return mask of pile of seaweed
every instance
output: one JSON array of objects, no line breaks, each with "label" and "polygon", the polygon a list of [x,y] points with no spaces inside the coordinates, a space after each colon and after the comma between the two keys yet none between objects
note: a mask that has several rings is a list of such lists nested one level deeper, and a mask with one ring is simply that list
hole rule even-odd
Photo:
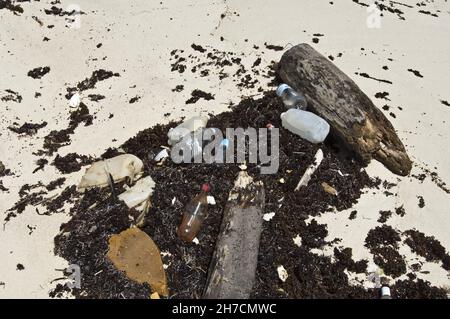
[{"label": "pile of seaweed", "polygon": [[[364,169],[364,164],[359,162],[330,137],[323,146],[312,144],[282,128],[280,118],[284,106],[273,92],[266,92],[261,99],[246,99],[225,113],[211,116],[208,126],[221,129],[225,133],[225,128],[265,128],[269,123],[279,129],[279,168],[276,174],[261,175],[257,164],[247,164],[247,172],[257,180],[262,180],[266,189],[266,204],[264,213],[275,213],[273,219],[264,222],[260,246],[256,282],[251,296],[255,298],[378,298],[378,290],[350,284],[347,273],[367,273],[367,260],[353,261],[351,248],[334,248],[334,259],[315,252],[340,241],[336,238],[331,242],[327,241],[327,226],[317,222],[314,217],[328,211],[341,211],[352,207],[366,188],[380,187],[380,181],[369,178]],[[170,159],[158,164],[152,160],[161,150],[161,145],[167,145],[167,131],[178,123],[164,125],[157,125],[140,132],[117,149],[108,149],[101,158],[109,158],[124,152],[138,156],[145,164],[145,176],[150,175],[157,184],[151,199],[152,206],[142,228],[160,248],[166,271],[171,298],[200,298],[205,285],[209,266],[220,227],[223,210],[229,193],[240,170],[240,163],[230,164],[174,164]],[[129,216],[135,213],[112,197],[108,189],[91,189],[75,203],[71,210],[72,219],[61,227],[61,232],[55,239],[55,253],[69,262],[80,266],[82,275],[81,289],[71,289],[60,283],[50,296],[57,297],[68,291],[78,298],[149,298],[150,288],[127,279],[123,273],[115,269],[106,256],[109,237],[131,227]],[[176,231],[181,219],[184,205],[199,192],[200,185],[207,182],[213,187],[211,193],[217,204],[209,207],[209,213],[198,236],[198,243],[186,243],[177,238]],[[400,298],[417,297],[446,298],[445,291],[421,280],[407,279],[392,286],[394,296]],[[314,162],[314,156],[319,147],[323,150],[325,158],[306,188],[294,193],[293,190],[308,166]],[[289,275],[285,283],[278,278],[277,267],[281,265],[286,269]],[[322,186],[324,182],[338,190],[338,196],[325,192]],[[292,240],[301,237],[301,245]],[[341,218],[347,219],[347,214]]]}]

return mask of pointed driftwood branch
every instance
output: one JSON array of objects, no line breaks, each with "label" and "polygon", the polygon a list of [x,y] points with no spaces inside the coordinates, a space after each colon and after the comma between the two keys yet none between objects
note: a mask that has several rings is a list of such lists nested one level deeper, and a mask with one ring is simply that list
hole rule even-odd
[{"label": "pointed driftwood branch", "polygon": [[307,44],[300,44],[290,49],[284,53],[278,66],[278,75],[286,83],[305,94],[308,100],[308,109],[327,120],[331,127],[331,133],[341,141],[349,149],[355,153],[363,160],[367,162],[374,158],[382,163],[391,171],[400,175],[408,175],[412,165],[403,145],[390,122],[384,115],[347,75],[337,68],[330,60],[323,56]]}]

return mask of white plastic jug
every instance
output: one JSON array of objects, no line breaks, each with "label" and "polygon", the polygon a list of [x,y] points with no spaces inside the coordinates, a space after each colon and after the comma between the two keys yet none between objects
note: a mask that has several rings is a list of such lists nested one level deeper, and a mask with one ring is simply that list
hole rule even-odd
[{"label": "white plastic jug", "polygon": [[329,133],[330,129],[330,125],[323,119],[315,114],[310,112],[297,109],[289,109],[289,110],[281,114],[282,123],[283,127],[290,131],[315,144],[323,142]]}]

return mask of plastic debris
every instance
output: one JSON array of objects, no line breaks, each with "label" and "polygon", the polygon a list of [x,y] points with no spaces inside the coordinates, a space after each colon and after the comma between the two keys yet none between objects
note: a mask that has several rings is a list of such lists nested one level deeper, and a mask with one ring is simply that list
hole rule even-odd
[{"label": "plastic debris", "polygon": [[208,204],[207,195],[210,190],[210,186],[207,184],[203,184],[200,193],[191,200],[185,207],[183,215],[182,221],[178,229],[178,237],[183,240],[187,242],[191,242],[197,235],[200,230],[203,221],[206,217],[207,213],[207,208]]},{"label": "plastic debris", "polygon": [[381,289],[381,297],[379,298],[384,299],[392,299],[390,288],[387,286],[382,286]]},{"label": "plastic debris", "polygon": [[312,143],[322,143],[325,139],[329,133],[330,129],[330,125],[323,119],[317,115],[310,112],[297,109],[289,109],[289,110],[281,114],[282,126],[291,132],[307,140]]},{"label": "plastic debris", "polygon": [[139,283],[148,283],[154,292],[162,296],[169,296],[168,287],[159,249],[150,237],[138,228],[130,228],[117,235],[113,235],[109,241],[109,249],[107,256],[118,270],[124,271],[127,277]]},{"label": "plastic debris", "polygon": [[168,144],[172,146],[182,140],[185,136],[198,130],[199,129],[206,127],[209,117],[207,116],[195,116],[185,121],[176,127],[169,130],[168,135]]},{"label": "plastic debris", "polygon": [[164,149],[158,153],[155,157],[154,159],[157,163],[158,162],[165,158],[169,157],[169,154],[167,149]]},{"label": "plastic debris", "polygon": [[263,219],[266,221],[268,221],[272,220],[275,215],[275,213],[273,212],[271,213],[267,213],[263,215]]},{"label": "plastic debris", "polygon": [[336,189],[331,186],[325,182],[324,182],[321,184],[325,192],[326,192],[332,195],[337,196],[338,193],[337,193]]},{"label": "plastic debris", "polygon": [[209,205],[216,205],[216,202],[214,197],[212,196],[207,196],[207,201]]},{"label": "plastic debris", "polygon": [[200,243],[197,237],[193,239],[192,242],[197,245],[201,244]]},{"label": "plastic debris", "polygon": [[79,93],[76,93],[70,98],[69,102],[69,106],[72,108],[78,108],[81,103],[81,97]]},{"label": "plastic debris", "polygon": [[285,268],[283,268],[285,267],[281,265],[279,266],[278,266],[277,270],[279,278],[282,282],[285,282],[287,280],[288,276],[288,274]]},{"label": "plastic debris", "polygon": [[143,162],[135,156],[130,154],[123,154],[110,159],[93,163],[86,171],[78,187],[80,191],[93,187],[105,187],[109,185],[109,173],[112,177],[114,183],[126,180],[131,183],[142,175],[143,166]]},{"label": "plastic debris", "polygon": [[147,176],[145,178],[138,180],[134,186],[130,188],[126,191],[118,196],[119,199],[125,202],[128,207],[131,208],[138,206],[140,206],[136,209],[140,210],[144,209],[144,205],[139,204],[146,204],[145,201],[149,200],[150,196],[153,192],[155,185],[155,183],[151,177]]},{"label": "plastic debris", "polygon": [[297,191],[302,187],[303,187],[307,186],[312,176],[319,166],[323,160],[324,156],[322,150],[320,149],[315,153],[314,163],[309,166],[300,180],[295,189],[295,191]]},{"label": "plastic debris", "polygon": [[303,94],[294,90],[293,88],[286,84],[282,84],[277,87],[276,93],[282,100],[284,104],[287,108],[297,108],[302,110],[306,110],[307,106],[307,101]]}]

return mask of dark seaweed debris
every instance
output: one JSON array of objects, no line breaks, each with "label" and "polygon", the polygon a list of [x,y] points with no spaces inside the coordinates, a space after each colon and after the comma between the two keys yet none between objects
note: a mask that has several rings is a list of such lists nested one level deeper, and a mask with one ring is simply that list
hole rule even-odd
[{"label": "dark seaweed debris", "polygon": [[46,66],[47,67],[38,67],[28,72],[28,76],[29,76],[35,79],[40,79],[45,75],[50,72],[50,67]]},{"label": "dark seaweed debris", "polygon": [[11,101],[19,103],[21,103],[22,99],[22,97],[19,93],[9,89],[6,89],[5,91],[6,93],[7,94],[1,97],[1,101],[7,102]]},{"label": "dark seaweed debris", "polygon": [[436,262],[441,261],[444,269],[450,271],[450,256],[445,249],[438,240],[436,240],[434,236],[427,236],[423,233],[416,230],[409,230],[403,233],[409,238],[406,238],[405,242],[411,249],[415,253],[423,257],[430,262]]},{"label": "dark seaweed debris", "polygon": [[95,87],[98,82],[106,80],[112,77],[119,77],[120,75],[119,73],[115,73],[111,71],[107,71],[103,69],[99,69],[99,70],[94,71],[90,77],[78,83],[76,87],[71,87],[67,88],[67,93],[65,98],[70,99],[75,92],[80,91],[80,92],[91,89],[95,88]]},{"label": "dark seaweed debris", "polygon": [[55,152],[60,148],[69,144],[71,139],[70,136],[74,133],[76,128],[82,123],[83,123],[87,126],[91,125],[94,117],[90,114],[89,110],[85,104],[81,103],[78,109],[71,112],[69,116],[69,124],[68,128],[60,130],[54,130],[49,133],[44,139],[44,149],[46,150],[41,152],[44,154],[51,155]]},{"label": "dark seaweed debris", "polygon": [[[313,221],[306,223],[308,217],[318,215],[327,210],[329,206],[335,206],[340,210],[349,208],[357,201],[364,187],[373,187],[374,183],[362,169],[363,165],[354,161],[345,153],[338,152],[336,146],[327,144],[321,146],[325,154],[325,158],[308,186],[297,194],[291,192],[313,158],[319,146],[304,141],[282,128],[279,116],[285,107],[271,91],[259,100],[247,99],[227,112],[211,117],[209,126],[218,128],[225,132],[226,127],[266,127],[268,122],[280,128],[280,168],[275,175],[260,175],[260,169],[254,164],[248,164],[248,172],[257,180],[262,180],[267,190],[265,212],[277,211],[273,221],[264,223],[260,249],[256,283],[252,293],[255,298],[273,297],[296,298],[324,297],[329,298],[350,297],[359,298],[376,297],[375,292],[351,286],[344,271],[364,271],[365,261],[351,262],[349,250],[343,250],[337,263],[328,257],[318,256],[308,250],[330,244],[324,240],[327,235],[326,226]],[[167,141],[167,131],[177,123],[158,125],[140,132],[121,146],[124,151],[135,155],[143,160],[145,167],[144,175],[150,175],[157,182],[152,198],[152,206],[142,229],[150,235],[162,252],[171,253],[163,257],[164,263],[170,266],[166,271],[172,298],[201,298],[210,261],[221,222],[221,215],[239,169],[238,164],[215,164],[177,165],[168,160],[162,165],[156,165],[151,161],[154,156]],[[74,217],[62,229],[66,233],[55,238],[55,252],[70,262],[89,266],[82,272],[85,279],[83,295],[78,291],[73,292],[78,297],[95,297],[114,298],[121,292],[126,296],[148,297],[149,289],[127,280],[122,273],[115,270],[105,258],[108,237],[129,227],[129,209],[111,200],[108,189],[90,191],[83,200],[78,201],[71,213]],[[199,235],[199,245],[187,244],[177,239],[176,230],[179,223],[184,204],[198,192],[199,186],[206,181],[210,184],[217,204],[210,207],[208,216]],[[324,195],[321,184],[324,180],[340,189],[340,197]],[[291,275],[285,283],[281,283],[276,272],[277,265],[283,265]],[[298,235],[302,237],[302,247],[296,246],[292,239]],[[111,148],[103,158],[119,154]],[[339,169],[350,176],[334,174],[333,169]],[[286,184],[279,183],[280,178],[285,178]],[[64,290],[61,285],[54,294]],[[95,202],[96,207],[86,211]]]},{"label": "dark seaweed debris", "polygon": [[0,10],[2,9],[6,9],[12,12],[17,15],[19,13],[23,13],[24,11],[22,7],[18,4],[15,4],[15,1],[11,0],[0,0]]},{"label": "dark seaweed debris", "polygon": [[412,73],[416,76],[422,78],[423,78],[423,76],[419,71],[411,69],[408,69],[408,71]]},{"label": "dark seaweed debris", "polygon": [[206,48],[205,50],[201,45],[192,44],[191,47],[196,51],[198,51],[202,53],[206,52]]},{"label": "dark seaweed debris", "polygon": [[84,12],[80,11],[73,10],[69,12],[70,11],[66,11],[61,8],[54,6],[53,6],[49,9],[45,9],[44,11],[47,15],[64,16],[72,16],[77,14],[82,15],[80,14],[85,14]]},{"label": "dark seaweed debris", "polygon": [[27,122],[23,124],[19,127],[17,127],[18,123],[13,123],[16,125],[14,126],[9,126],[8,129],[15,133],[20,134],[27,135],[31,136],[37,133],[38,130],[47,126],[47,122],[43,121],[45,122],[39,124],[27,123]]},{"label": "dark seaweed debris", "polygon": [[215,97],[211,94],[198,89],[196,89],[191,92],[191,98],[190,98],[184,103],[189,104],[193,104],[197,102],[198,100],[202,99],[209,100],[213,100],[214,98]]},{"label": "dark seaweed debris", "polygon": [[11,173],[10,169],[7,169],[4,164],[0,161],[0,177],[5,177],[3,176],[11,175]]},{"label": "dark seaweed debris", "polygon": [[383,269],[386,274],[391,276],[394,278],[399,277],[407,271],[405,262],[403,256],[400,255],[398,251],[398,243],[401,241],[400,234],[390,226],[386,225],[379,226],[369,231],[365,241],[365,245],[374,256],[374,262]]},{"label": "dark seaweed debris", "polygon": [[93,158],[83,155],[79,155],[75,153],[70,153],[64,156],[57,155],[52,163],[61,173],[66,174],[72,173],[80,170],[82,166],[84,166],[93,163]]},{"label": "dark seaweed debris", "polygon": [[431,286],[430,283],[421,279],[417,279],[417,281],[409,280],[401,280],[396,282],[394,286],[391,287],[392,296],[396,299],[447,299],[447,291],[441,288]]},{"label": "dark seaweed debris", "polygon": [[265,43],[264,42],[265,47],[270,50],[279,51],[281,51],[285,48],[282,46],[273,45]]},{"label": "dark seaweed debris", "polygon": [[129,102],[131,104],[133,104],[139,101],[141,98],[140,96],[136,96],[136,97],[131,98]]}]

